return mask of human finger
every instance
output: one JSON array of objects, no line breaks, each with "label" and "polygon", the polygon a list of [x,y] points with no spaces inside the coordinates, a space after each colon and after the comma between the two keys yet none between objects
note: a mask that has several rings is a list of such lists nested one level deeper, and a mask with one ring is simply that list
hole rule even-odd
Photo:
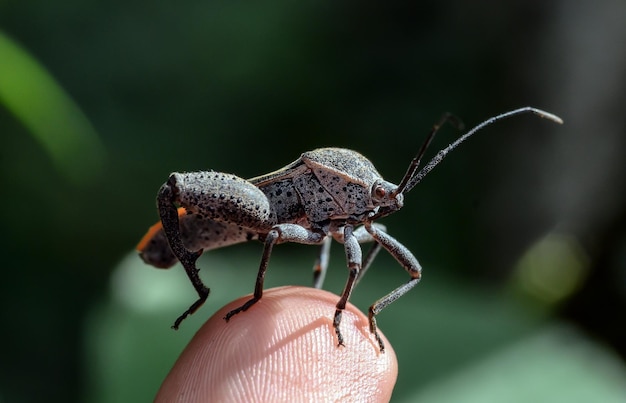
[{"label": "human finger", "polygon": [[322,290],[292,286],[265,290],[262,299],[245,312],[236,315],[227,323],[222,319],[227,312],[242,305],[250,296],[233,301],[221,309],[203,325],[183,352],[163,383],[156,398],[156,402],[240,401],[244,402],[309,401],[363,401],[380,402],[389,400],[397,377],[397,359],[391,346],[382,334],[386,349],[380,353],[377,341],[370,333],[367,317],[349,303],[342,315],[341,329],[345,346],[338,346],[332,320],[338,296]]}]

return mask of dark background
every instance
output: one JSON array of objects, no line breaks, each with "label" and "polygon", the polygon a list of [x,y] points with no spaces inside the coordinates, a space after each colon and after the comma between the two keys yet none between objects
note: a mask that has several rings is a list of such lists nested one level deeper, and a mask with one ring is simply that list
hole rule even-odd
[{"label": "dark background", "polygon": [[[169,330],[170,321],[196,297],[179,268],[165,272],[143,266],[131,251],[156,216],[154,196],[171,171],[213,169],[250,177],[274,170],[296,159],[304,151],[325,145],[352,148],[369,157],[388,181],[398,182],[429,129],[444,111],[455,113],[471,126],[492,115],[529,104],[559,114],[566,122],[562,127],[531,116],[516,117],[486,129],[454,153],[406,197],[404,210],[384,220],[389,232],[414,251],[424,268],[424,282],[381,314],[378,322],[399,355],[400,373],[394,400],[483,401],[580,399],[586,391],[596,402],[625,395],[626,215],[625,191],[626,5],[622,2],[511,1],[505,3],[452,1],[388,2],[375,6],[360,2],[275,1],[259,3],[202,1],[0,1],[0,34],[43,68],[59,87],[42,86],[31,71],[9,63],[10,49],[0,47],[0,149],[3,207],[0,217],[2,237],[0,400],[10,402],[51,401],[150,401],[163,377],[195,329],[224,303],[251,291],[262,247],[255,243],[213,252],[201,262],[202,274],[214,292],[206,305],[177,334]],[[267,285],[309,284],[316,249],[287,244],[275,249]],[[408,278],[390,257],[381,255],[352,299],[362,309]],[[341,247],[335,245],[326,288],[339,293],[347,275]],[[460,134],[445,127],[430,149],[432,154]],[[55,100],[54,93],[68,96],[69,110]]]}]

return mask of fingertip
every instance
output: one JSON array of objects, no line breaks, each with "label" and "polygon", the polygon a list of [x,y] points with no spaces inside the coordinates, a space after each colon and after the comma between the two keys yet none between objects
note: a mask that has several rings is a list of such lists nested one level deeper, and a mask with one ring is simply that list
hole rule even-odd
[{"label": "fingertip", "polygon": [[381,353],[374,337],[370,334],[367,317],[349,303],[342,315],[341,329],[345,346],[339,348],[332,322],[338,297],[326,291],[301,287],[282,287],[265,291],[262,299],[248,310],[235,316],[227,323],[222,319],[227,312],[243,304],[250,296],[235,300],[220,310],[203,325],[181,355],[162,385],[156,401],[335,401],[340,400],[389,401],[397,376],[397,360],[392,347],[384,337],[385,352]]}]

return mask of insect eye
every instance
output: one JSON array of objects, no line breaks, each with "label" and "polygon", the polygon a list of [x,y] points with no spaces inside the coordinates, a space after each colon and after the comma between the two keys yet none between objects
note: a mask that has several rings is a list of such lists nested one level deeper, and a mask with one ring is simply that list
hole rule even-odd
[{"label": "insect eye", "polygon": [[385,189],[382,186],[378,185],[374,188],[374,194],[379,198],[383,198],[385,197],[387,193]]}]

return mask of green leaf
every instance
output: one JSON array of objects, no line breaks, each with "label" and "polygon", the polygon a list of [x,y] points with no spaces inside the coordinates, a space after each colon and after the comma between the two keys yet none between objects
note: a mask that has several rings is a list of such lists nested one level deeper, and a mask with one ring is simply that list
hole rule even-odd
[{"label": "green leaf", "polygon": [[43,66],[24,49],[0,31],[0,100],[30,132],[47,152],[59,172],[71,182],[77,184],[82,184],[92,179],[101,172],[104,164],[104,149],[96,132],[87,118],[80,109]]}]

